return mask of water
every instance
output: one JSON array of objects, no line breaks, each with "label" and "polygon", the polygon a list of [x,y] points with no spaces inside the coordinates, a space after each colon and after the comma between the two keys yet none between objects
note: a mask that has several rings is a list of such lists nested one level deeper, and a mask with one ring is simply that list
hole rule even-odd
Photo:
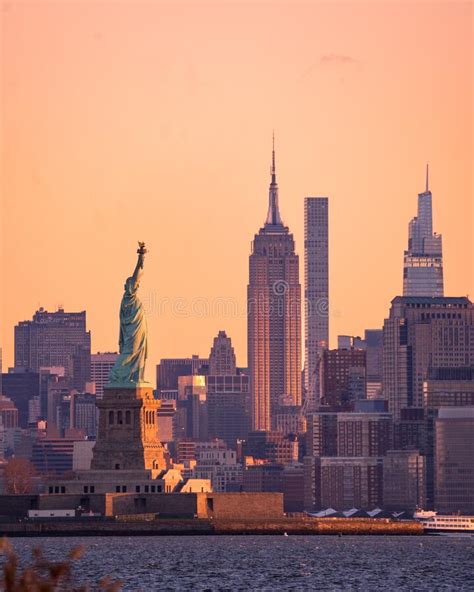
[{"label": "water", "polygon": [[261,591],[358,590],[363,592],[405,590],[410,591],[473,590],[474,538],[458,536],[390,537],[276,536],[171,536],[167,537],[109,537],[12,539],[12,544],[23,560],[30,558],[32,547],[41,546],[47,557],[52,560],[63,559],[67,551],[79,545],[85,545],[85,553],[75,566],[75,575],[79,581],[92,583],[108,574],[122,581],[124,591],[148,591],[152,590],[209,592],[257,590]]}]

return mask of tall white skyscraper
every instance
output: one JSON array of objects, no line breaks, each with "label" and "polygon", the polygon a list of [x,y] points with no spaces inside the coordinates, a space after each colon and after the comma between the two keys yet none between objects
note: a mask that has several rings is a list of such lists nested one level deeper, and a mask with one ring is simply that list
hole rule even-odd
[{"label": "tall white skyscraper", "polygon": [[328,271],[329,267],[328,258],[328,197],[306,197],[304,213],[305,219],[305,386],[307,394],[307,410],[314,410],[319,402],[319,367],[322,351],[329,347],[329,292]]},{"label": "tall white skyscraper", "polygon": [[418,215],[409,222],[409,234],[408,249],[404,254],[403,296],[428,296],[437,297],[444,296],[442,254],[442,236],[433,232],[432,223],[432,194],[429,188],[428,165],[426,175],[426,190],[418,195]]}]

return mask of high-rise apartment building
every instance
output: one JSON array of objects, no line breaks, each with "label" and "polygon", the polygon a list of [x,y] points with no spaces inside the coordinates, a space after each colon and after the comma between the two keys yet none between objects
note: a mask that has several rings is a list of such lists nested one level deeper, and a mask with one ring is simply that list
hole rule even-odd
[{"label": "high-rise apartment building", "polygon": [[225,331],[220,331],[214,339],[209,358],[209,375],[217,376],[230,375],[234,375],[237,373],[236,366],[236,358],[230,337],[227,336]]},{"label": "high-rise apartment building", "polygon": [[324,457],[317,460],[316,466],[320,464],[320,495],[315,496],[316,500],[320,499],[320,509],[332,508],[339,511],[344,511],[353,508],[368,510],[383,506],[383,457]]},{"label": "high-rise apartment building", "polygon": [[328,197],[306,197],[305,202],[304,218],[305,222],[305,259],[304,263],[305,267],[305,385],[307,400],[307,408],[310,412],[315,409],[319,403],[319,368],[322,351],[329,347],[329,272],[328,251]]},{"label": "high-rise apartment building", "polygon": [[366,382],[365,383],[366,363],[366,353],[365,349],[350,349],[323,350],[322,355],[320,369],[320,383],[321,401],[324,405],[328,405],[334,407],[346,407],[357,400],[365,398]]},{"label": "high-rise apartment building", "polygon": [[276,180],[275,153],[273,148],[268,213],[264,225],[254,237],[249,263],[248,308],[248,358],[251,386],[251,406],[252,428],[256,430],[272,430],[271,415],[282,405],[301,405],[301,288],[299,280],[299,259],[296,253],[293,236],[283,222],[280,215],[278,203],[278,188]]},{"label": "high-rise apartment building", "polygon": [[388,413],[337,413],[337,455],[340,457],[383,457],[392,446],[392,416]]},{"label": "high-rise apartment building", "polygon": [[90,381],[90,358],[91,336],[90,331],[86,331],[86,312],[70,313],[60,309],[52,313],[40,308],[34,315],[32,321],[23,321],[15,326],[15,368],[39,372],[41,368],[59,366],[64,368],[65,374],[70,381],[71,387],[81,391],[85,389],[86,383]]},{"label": "high-rise apartment building", "polygon": [[114,365],[118,357],[118,353],[114,352],[100,352],[91,355],[91,379],[95,384],[95,389],[96,397],[99,399],[103,397],[104,390],[104,386],[108,384],[110,371]]},{"label": "high-rise apartment building", "polygon": [[307,456],[316,457],[324,457],[337,456],[338,413],[332,412],[318,412],[307,415],[306,451]]},{"label": "high-rise apartment building", "polygon": [[409,222],[409,235],[408,248],[404,254],[403,291],[403,296],[426,296],[439,297],[444,295],[443,278],[442,249],[442,236],[433,232],[432,223],[432,194],[429,188],[427,166],[426,179],[426,190],[418,195],[418,215]]},{"label": "high-rise apartment building", "polygon": [[415,407],[423,408],[423,384],[427,377],[429,368],[456,368],[474,365],[474,307],[467,297],[397,297],[392,300],[389,318],[384,321],[383,346],[383,381],[384,397],[388,402],[389,410],[397,421],[401,418],[403,409]]}]

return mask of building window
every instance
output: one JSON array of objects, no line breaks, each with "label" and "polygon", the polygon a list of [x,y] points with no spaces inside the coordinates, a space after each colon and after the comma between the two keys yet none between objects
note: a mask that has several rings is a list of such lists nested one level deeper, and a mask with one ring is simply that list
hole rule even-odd
[{"label": "building window", "polygon": [[114,423],[114,413],[111,409],[111,411],[109,411],[109,425],[113,425]]},{"label": "building window", "polygon": [[95,486],[90,486],[90,493],[95,493]]},{"label": "building window", "polygon": [[158,485],[160,486],[157,486],[157,492],[160,493],[162,492],[162,486]]},{"label": "building window", "polygon": [[151,487],[151,492],[154,493],[155,493],[156,489],[156,488],[153,484]]},{"label": "building window", "polygon": [[138,484],[136,487],[136,492],[139,493],[140,493],[140,487]]},{"label": "building window", "polygon": [[127,491],[127,486],[123,485],[125,486],[122,486],[122,493],[126,493]]},{"label": "building window", "polygon": [[115,465],[115,470],[119,470],[120,469],[120,465],[121,464],[117,463]]},{"label": "building window", "polygon": [[145,493],[149,493],[149,486],[147,485],[144,486]]},{"label": "building window", "polygon": [[52,494],[53,492],[54,491],[52,486],[50,486],[49,489],[49,494]]},{"label": "building window", "polygon": [[83,492],[86,493],[90,492],[89,491],[89,487],[88,486],[84,486],[83,488]]},{"label": "building window", "polygon": [[116,487],[116,492],[119,493],[120,493],[120,487],[118,484]]},{"label": "building window", "polygon": [[117,424],[122,425],[123,423],[123,415],[121,410],[120,409],[117,413]]},{"label": "building window", "polygon": [[130,410],[127,410],[125,414],[125,423],[128,425],[132,424],[131,423],[131,414]]},{"label": "building window", "polygon": [[56,493],[59,493],[59,486],[56,486],[54,489],[55,494]]}]

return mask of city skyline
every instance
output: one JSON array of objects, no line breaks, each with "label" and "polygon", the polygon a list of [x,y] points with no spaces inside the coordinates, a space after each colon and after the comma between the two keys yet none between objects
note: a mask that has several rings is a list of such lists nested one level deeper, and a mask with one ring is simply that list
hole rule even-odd
[{"label": "city skyline", "polygon": [[[164,301],[199,302],[196,314],[151,313],[150,322],[150,368],[163,357],[208,353],[213,337],[223,328],[232,339],[240,365],[246,360],[246,317],[219,314],[201,315],[203,306],[220,298],[237,304],[244,312],[248,247],[264,210],[270,130],[276,127],[285,220],[295,236],[297,254],[303,256],[303,200],[306,195],[330,195],[330,252],[331,344],[338,334],[362,335],[365,328],[381,328],[392,297],[402,294],[401,272],[408,220],[412,217],[417,193],[424,187],[424,163],[429,160],[437,229],[444,237],[445,294],[457,296],[472,293],[471,181],[469,171],[473,148],[464,132],[472,118],[472,92],[469,85],[469,7],[410,7],[411,21],[400,6],[350,11],[354,30],[350,41],[340,42],[345,30],[330,7],[298,7],[290,12],[291,38],[273,32],[285,31],[286,7],[273,14],[255,8],[249,25],[245,8],[217,7],[215,15],[230,37],[210,34],[211,48],[222,48],[222,59],[201,53],[193,61],[188,44],[179,50],[163,30],[154,8],[130,14],[124,7],[107,20],[107,9],[90,8],[97,20],[94,31],[68,7],[54,11],[14,5],[2,14],[5,43],[4,159],[2,209],[2,280],[16,289],[2,290],[1,333],[5,369],[13,364],[13,327],[19,320],[29,319],[41,305],[53,312],[60,303],[66,310],[87,311],[93,351],[115,351],[118,337],[114,322],[124,278],[116,263],[137,239],[148,241],[151,265],[142,288],[152,307]],[[256,88],[259,99],[230,87],[242,100],[236,113],[220,107],[204,128],[196,121],[216,102],[224,106],[230,98],[225,82],[232,78],[244,88]],[[124,72],[108,71],[107,86],[119,85],[123,72],[143,91],[116,96],[117,106],[99,80],[112,55]],[[262,50],[256,52],[256,70],[242,71],[248,55],[240,25],[251,40],[261,39]],[[88,103],[74,101],[70,86],[94,84],[97,91]],[[167,76],[170,90],[164,96],[149,76],[151,64]],[[395,19],[407,42],[400,52],[399,37],[385,35],[387,17]],[[124,219],[137,227],[132,241],[116,241]],[[134,40],[127,56],[116,51],[124,29]],[[438,38],[436,46],[415,34],[421,21]],[[300,35],[315,15],[320,39]],[[96,126],[94,135],[78,133],[85,120]],[[413,93],[415,84],[430,94],[430,103]],[[190,43],[195,39],[189,19],[182,24]],[[166,117],[173,99],[184,96],[170,119]],[[176,51],[176,63],[161,58],[165,49]],[[61,61],[56,63],[58,41],[66,43]],[[168,6],[165,16],[174,23],[178,15]],[[90,286],[98,286],[101,295],[92,300]],[[284,85],[295,90],[275,94],[274,90]],[[139,202],[144,214],[132,215]],[[225,81],[216,87],[215,72]],[[331,36],[319,31],[330,24]],[[453,35],[442,34],[448,22]],[[448,69],[445,55],[457,66]],[[294,113],[292,105],[301,104],[300,114]],[[207,68],[200,65],[200,57],[209,60]],[[343,100],[348,92],[353,97],[349,105]],[[361,271],[367,273],[367,282],[360,282]],[[224,59],[230,59],[228,71],[223,70]],[[70,43],[59,33],[69,31]],[[30,73],[42,70],[44,79]],[[75,51],[79,39],[82,54]]]}]

